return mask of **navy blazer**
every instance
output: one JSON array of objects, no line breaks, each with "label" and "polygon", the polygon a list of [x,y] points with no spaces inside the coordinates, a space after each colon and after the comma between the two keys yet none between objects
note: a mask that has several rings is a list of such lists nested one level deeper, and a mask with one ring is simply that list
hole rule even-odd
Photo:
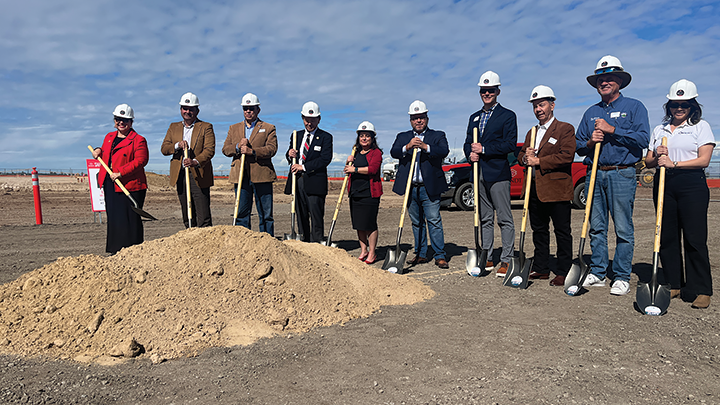
[{"label": "navy blazer", "polygon": [[[517,118],[514,112],[497,104],[482,133],[477,136],[484,149],[484,153],[480,154],[480,165],[483,180],[487,182],[508,181],[512,178],[507,154],[515,152],[517,143]],[[471,145],[473,141],[473,128],[478,127],[482,109],[470,115],[467,131],[467,135],[463,148],[466,158],[470,162]]]},{"label": "navy blazer", "polygon": [[[428,129],[422,134],[424,137],[423,141],[430,146],[430,153],[419,150],[416,164],[419,164],[425,187],[429,197],[432,199],[439,196],[448,189],[447,183],[442,168],[443,160],[450,152],[445,132]],[[410,165],[412,158],[412,150],[408,151],[410,153],[403,153],[403,147],[408,144],[414,136],[413,130],[404,132],[398,134],[391,149],[391,156],[399,160],[399,166],[396,175],[395,183],[392,190],[399,195],[404,195],[409,175]]]},{"label": "navy blazer", "polygon": [[[333,138],[331,134],[318,128],[309,145],[309,148],[304,165],[306,170],[302,174],[306,194],[311,195],[327,195],[328,191],[328,185],[327,166],[331,163],[333,156]],[[305,135],[305,130],[296,131],[298,154],[302,147],[302,142]],[[286,194],[291,194],[292,174],[289,173],[284,192]],[[292,135],[291,134],[289,148],[285,155],[289,164],[292,164],[292,160],[288,154],[293,145]],[[301,163],[299,156],[298,157],[298,163]]]}]

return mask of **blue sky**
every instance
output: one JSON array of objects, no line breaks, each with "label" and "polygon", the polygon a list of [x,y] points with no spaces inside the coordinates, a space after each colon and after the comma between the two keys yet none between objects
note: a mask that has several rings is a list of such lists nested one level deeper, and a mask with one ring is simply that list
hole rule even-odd
[{"label": "blue sky", "polygon": [[500,103],[516,112],[521,136],[536,122],[527,99],[533,87],[541,83],[553,88],[557,97],[556,118],[577,125],[585,109],[600,98],[585,80],[601,57],[609,53],[618,57],[634,79],[622,94],[641,100],[648,108],[652,127],[662,120],[662,105],[670,85],[682,77],[696,82],[705,116],[716,134],[720,134],[720,24],[720,3],[712,1],[566,1],[554,0],[514,1],[262,1],[68,1],[58,2],[30,0],[4,3],[0,21],[0,51],[4,57],[0,69],[0,168],[83,169],[89,155],[86,146],[100,144],[105,134],[112,130],[112,111],[117,104],[128,103],[136,110],[135,129],[148,140],[151,158],[146,170],[167,173],[170,159],[158,152],[169,123],[180,120],[178,100],[188,90],[200,96],[200,118],[214,124],[217,141],[214,167],[227,171],[230,161],[220,150],[230,124],[242,121],[240,98],[249,91],[259,95],[263,120],[277,125],[280,150],[275,161],[279,173],[286,170],[283,156],[293,129],[301,129],[300,109],[305,100],[317,101],[323,114],[320,127],[332,133],[337,164],[343,161],[354,143],[356,126],[363,120],[374,122],[387,157],[396,133],[410,128],[406,108],[416,98],[428,103],[431,128],[445,130],[453,154],[460,157],[469,115],[481,107],[476,81],[485,70],[494,70],[502,79]]}]

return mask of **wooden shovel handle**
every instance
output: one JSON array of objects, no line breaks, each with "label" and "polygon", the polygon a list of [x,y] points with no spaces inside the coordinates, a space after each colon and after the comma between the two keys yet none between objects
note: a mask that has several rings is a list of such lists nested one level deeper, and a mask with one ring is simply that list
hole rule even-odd
[{"label": "wooden shovel handle", "polygon": [[[191,223],[192,217],[192,203],[190,187],[190,170],[189,166],[185,166],[185,182],[186,188],[187,208],[189,223]],[[187,146],[184,150],[184,158],[188,160],[188,149]]]},{"label": "wooden shovel handle", "polygon": [[399,228],[402,228],[404,224],[405,215],[407,208],[412,181],[413,176],[415,167],[417,154],[418,152],[418,148],[414,148],[410,166],[410,170],[408,176],[401,214]]},{"label": "wooden shovel handle", "polygon": [[590,182],[587,188],[586,197],[586,203],[584,219],[583,225],[581,233],[581,238],[586,238],[591,211],[592,205],[592,201],[594,193],[594,188],[597,170],[600,151],[601,143],[597,142],[595,146]]},{"label": "wooden shovel handle", "polygon": [[[115,182],[121,189],[126,195],[130,196],[130,192],[126,189],[119,179],[114,179]],[[112,171],[102,159],[99,155],[97,159],[105,169],[108,174],[112,174]],[[94,152],[94,148],[92,146],[88,145],[88,149],[92,152]]]},{"label": "wooden shovel handle", "polygon": [[[349,175],[350,174],[346,173],[345,174],[342,187],[338,198],[335,210],[333,217],[333,221],[336,221],[338,216],[339,211],[347,184],[349,180]],[[356,152],[356,147],[355,145],[352,149],[351,154],[352,155],[354,156]],[[350,166],[354,166],[352,162],[351,161]]]},{"label": "wooden shovel handle", "polygon": [[[533,179],[534,173],[534,167],[528,165],[526,172],[525,181],[526,179],[524,201],[523,207],[521,227],[521,231],[523,234],[526,230],[526,227],[528,215],[529,200],[530,196],[531,184]],[[532,126],[531,133],[530,146],[535,149],[536,130],[536,126]]]},{"label": "wooden shovel handle", "polygon": [[[296,200],[295,202],[296,190],[296,174],[292,173],[292,169],[289,174],[292,176],[291,184],[291,214],[295,214],[295,206]],[[296,130],[294,130],[292,135],[293,149],[297,152],[297,147]],[[294,157],[292,163],[293,165],[297,164],[297,157]]]},{"label": "wooden shovel handle", "polygon": [[[654,252],[659,253],[660,247],[660,243],[662,223],[662,219],[664,200],[664,196],[666,168],[661,166],[660,173],[658,191],[656,215],[656,222],[654,242]],[[667,137],[663,137],[661,142],[662,146],[667,146]]]},{"label": "wooden shovel handle", "polygon": [[[473,173],[474,213],[474,226],[477,228],[479,225],[479,163],[479,159],[477,162],[473,162]],[[478,128],[474,126],[473,131],[473,143],[478,143]]]}]

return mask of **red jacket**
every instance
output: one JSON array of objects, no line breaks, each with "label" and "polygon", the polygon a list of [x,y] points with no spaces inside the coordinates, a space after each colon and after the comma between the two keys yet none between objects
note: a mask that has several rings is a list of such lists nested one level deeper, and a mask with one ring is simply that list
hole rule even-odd
[{"label": "red jacket", "polygon": [[[106,164],[111,161],[111,171],[121,173],[120,182],[130,191],[137,191],[147,189],[147,182],[144,167],[148,162],[149,156],[146,140],[132,129],[125,139],[121,140],[113,150],[112,147],[113,142],[116,137],[118,132],[114,131],[107,134],[103,142],[100,156]],[[106,173],[105,168],[101,167],[98,174],[98,182],[101,188],[106,177]],[[122,192],[122,190],[115,183],[115,192]],[[109,159],[111,155],[113,159]]]},{"label": "red jacket", "polygon": [[[381,173],[382,153],[379,149],[372,149],[365,155],[368,162],[368,168],[369,172],[371,197],[375,198],[380,197],[383,193]],[[347,192],[350,193],[352,174],[350,174],[350,178],[348,184]]]}]

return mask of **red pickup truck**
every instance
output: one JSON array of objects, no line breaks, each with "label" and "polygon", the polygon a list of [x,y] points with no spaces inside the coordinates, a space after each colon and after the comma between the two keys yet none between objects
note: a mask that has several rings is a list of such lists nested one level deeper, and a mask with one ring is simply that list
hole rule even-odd
[{"label": "red pickup truck", "polygon": [[[474,197],[472,183],[472,166],[464,159],[455,164],[442,165],[446,180],[450,189],[441,196],[441,207],[448,207],[454,204],[461,209],[469,211],[474,209]],[[572,176],[574,187],[574,197],[572,202],[574,207],[581,209],[585,209],[585,178],[587,167],[583,162],[573,162],[572,167]],[[511,182],[511,198],[518,198],[522,197],[525,172],[523,167],[518,164],[517,157],[521,149],[523,144],[518,143],[515,152],[508,154],[508,158],[511,168],[512,177]]]}]

